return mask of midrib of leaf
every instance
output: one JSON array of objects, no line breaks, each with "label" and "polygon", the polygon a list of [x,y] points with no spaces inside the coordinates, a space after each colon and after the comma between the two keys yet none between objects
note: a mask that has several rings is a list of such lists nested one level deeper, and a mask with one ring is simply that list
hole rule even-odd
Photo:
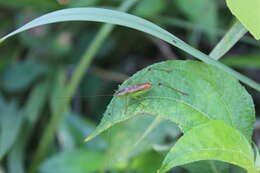
[{"label": "midrib of leaf", "polygon": [[[144,97],[141,99],[148,99],[146,100],[153,99],[166,99],[170,101],[177,102],[187,106],[188,107],[192,108],[195,111],[199,113],[202,117],[206,117],[206,119],[210,120],[210,117],[205,113],[197,109],[197,108],[190,104],[181,100],[169,97],[154,96],[150,96],[148,97]],[[123,122],[132,118],[133,118],[138,115],[147,114],[154,116],[160,116],[160,118],[169,120],[173,122],[179,124],[176,121],[170,118],[165,117],[158,115],[154,115],[153,113],[149,112],[138,112],[134,114],[135,115],[125,117],[122,119],[117,120],[113,122],[113,124],[117,124],[121,122]],[[85,142],[87,142],[91,140],[99,134],[111,127],[111,125],[109,125],[104,129],[96,131],[90,136],[88,136],[85,140]],[[182,127],[186,127],[184,126],[182,125]],[[113,100],[112,101],[113,103]]]},{"label": "midrib of leaf", "polygon": [[199,110],[195,107],[189,103],[182,100],[177,99],[172,97],[168,97],[156,96],[146,96],[148,97],[143,97],[143,99],[166,99],[171,101],[180,103],[187,106],[191,108],[202,115],[202,116],[208,118],[206,119],[210,119],[210,116],[206,113],[200,110]]}]

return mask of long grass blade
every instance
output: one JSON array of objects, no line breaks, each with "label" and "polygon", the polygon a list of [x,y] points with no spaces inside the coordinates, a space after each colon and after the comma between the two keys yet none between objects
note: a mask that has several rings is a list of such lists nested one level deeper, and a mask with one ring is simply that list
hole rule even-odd
[{"label": "long grass blade", "polygon": [[172,45],[177,47],[195,57],[209,64],[211,64],[225,71],[247,85],[259,91],[260,91],[260,85],[254,81],[249,78],[218,62],[214,60],[207,55],[192,47],[187,44],[186,43],[162,28],[146,20],[139,17],[122,12],[107,9],[95,8],[91,8],[88,7],[84,8],[75,8],[60,10],[53,12],[47,14],[35,19],[13,32],[7,35],[0,39],[0,42],[16,34],[34,27],[46,24],[61,22],[70,21],[87,21],[102,22],[114,24],[124,26],[138,30],[147,33],[163,40],[167,42]]}]

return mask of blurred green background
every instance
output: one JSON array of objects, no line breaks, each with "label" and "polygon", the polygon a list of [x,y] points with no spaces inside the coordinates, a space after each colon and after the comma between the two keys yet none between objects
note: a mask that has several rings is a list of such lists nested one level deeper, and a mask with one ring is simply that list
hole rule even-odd
[{"label": "blurred green background", "polygon": [[[28,172],[55,173],[80,173],[103,172],[107,169],[111,172],[119,173],[123,172],[132,173],[152,173],[159,167],[164,155],[180,135],[178,128],[169,122],[164,122],[159,126],[137,147],[131,148],[136,137],[148,127],[152,120],[148,117],[134,119],[128,122],[118,125],[99,137],[88,143],[83,143],[84,138],[91,133],[100,120],[105,109],[118,85],[138,70],[148,65],[161,61],[179,59],[193,58],[178,49],[148,35],[127,28],[117,27],[111,32],[98,49],[89,68],[85,70],[85,75],[69,103],[64,88],[69,82],[80,60],[86,56],[86,52],[103,24],[90,22],[69,22],[43,26],[35,28],[11,38],[0,45],[0,168],[0,173],[24,173]],[[223,0],[137,0],[128,11],[128,12],[147,19],[161,26],[196,48],[208,54],[234,22],[234,19]],[[11,0],[0,0],[0,37],[6,34],[36,17],[55,10],[74,7],[96,6],[116,9],[126,0]],[[260,42],[253,39],[249,34],[241,39],[221,61],[260,83]],[[42,154],[38,149],[43,141],[42,137],[55,114],[67,101],[70,105],[65,114],[60,117],[52,127],[55,131],[55,139],[50,141]],[[214,172],[209,166],[200,167],[192,164],[172,171],[175,172]],[[215,163],[219,172],[237,172],[242,170],[227,164]],[[257,114],[259,114],[260,94],[249,88],[248,89],[254,100]],[[257,119],[254,135],[254,141],[260,147],[260,120]],[[34,156],[38,152],[41,156]],[[134,127],[143,127],[138,130]]]}]

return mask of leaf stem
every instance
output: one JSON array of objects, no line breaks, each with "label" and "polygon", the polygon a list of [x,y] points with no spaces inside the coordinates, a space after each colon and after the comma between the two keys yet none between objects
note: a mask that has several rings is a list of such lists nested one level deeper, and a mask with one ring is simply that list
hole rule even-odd
[{"label": "leaf stem", "polygon": [[216,60],[220,59],[224,55],[242,38],[248,31],[247,30],[237,19],[234,25],[233,25],[221,40],[215,47],[211,52],[209,55],[211,57]]}]

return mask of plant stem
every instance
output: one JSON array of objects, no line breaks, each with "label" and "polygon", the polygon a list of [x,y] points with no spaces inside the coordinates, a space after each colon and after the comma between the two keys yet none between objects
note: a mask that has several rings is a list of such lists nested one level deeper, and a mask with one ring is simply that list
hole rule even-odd
[{"label": "plant stem", "polygon": [[[32,158],[32,163],[29,170],[30,173],[35,173],[40,163],[43,159],[47,153],[48,149],[54,138],[56,129],[59,125],[59,123],[62,119],[69,108],[69,104],[72,96],[73,96],[83,77],[94,57],[98,51],[102,44],[114,28],[114,25],[108,24],[104,24],[92,42],[89,47],[85,52],[80,61],[74,73],[73,74],[72,78],[68,85],[66,89],[65,96],[67,98],[64,102],[59,105],[58,111],[55,112],[52,116],[45,130],[41,139],[40,140],[39,146],[33,159]],[[131,8],[137,1],[138,0],[126,0],[119,8],[119,10],[124,11],[125,11]]]},{"label": "plant stem", "polygon": [[235,22],[235,23],[230,29],[216,46],[211,52],[209,55],[211,57],[216,60],[220,59],[220,58],[228,52],[247,32],[247,29],[238,21]]}]

